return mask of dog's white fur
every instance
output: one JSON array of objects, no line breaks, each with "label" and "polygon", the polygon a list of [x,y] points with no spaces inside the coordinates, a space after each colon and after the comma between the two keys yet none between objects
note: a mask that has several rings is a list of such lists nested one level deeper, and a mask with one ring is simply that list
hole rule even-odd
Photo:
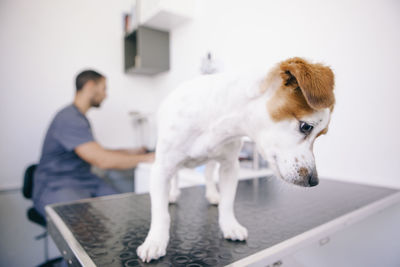
[{"label": "dog's white fur", "polygon": [[[299,175],[299,168],[305,168],[311,172],[316,171],[312,149],[314,140],[319,132],[328,126],[331,111],[327,108],[316,111],[312,114],[300,119],[314,125],[314,130],[307,139],[299,130],[299,121],[294,119],[275,122],[267,112],[267,102],[281,83],[280,77],[270,82],[265,90],[259,89],[267,73],[259,75],[236,75],[220,74],[203,76],[183,84],[169,95],[159,109],[156,159],[151,172],[150,184],[151,206],[151,226],[146,240],[137,250],[138,255],[143,261],[147,262],[165,255],[169,237],[170,218],[168,211],[168,196],[171,203],[177,201],[179,191],[176,181],[172,180],[172,187],[170,192],[170,181],[180,167],[194,167],[208,162],[206,169],[206,197],[213,204],[219,203],[219,224],[225,238],[236,240],[245,240],[248,235],[247,229],[238,222],[235,216],[233,207],[237,184],[238,167],[238,154],[241,148],[241,138],[246,135],[256,142],[262,156],[269,161],[278,176],[289,182],[307,186],[303,176]],[[219,164],[219,194],[212,179],[212,172]]]}]

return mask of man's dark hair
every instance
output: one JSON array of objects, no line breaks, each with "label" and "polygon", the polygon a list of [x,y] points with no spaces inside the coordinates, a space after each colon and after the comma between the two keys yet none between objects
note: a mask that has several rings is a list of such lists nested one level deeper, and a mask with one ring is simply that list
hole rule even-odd
[{"label": "man's dark hair", "polygon": [[91,80],[95,82],[97,82],[102,78],[104,78],[105,77],[101,74],[93,70],[86,70],[77,75],[76,80],[76,91],[80,91],[87,82]]}]

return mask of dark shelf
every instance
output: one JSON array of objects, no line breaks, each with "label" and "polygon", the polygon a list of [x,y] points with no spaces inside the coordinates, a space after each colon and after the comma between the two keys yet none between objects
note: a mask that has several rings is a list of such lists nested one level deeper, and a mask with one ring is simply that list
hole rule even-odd
[{"label": "dark shelf", "polygon": [[124,38],[124,68],[126,73],[132,73],[152,75],[170,70],[169,69],[169,32],[150,28],[149,27],[139,26],[136,30],[128,34]]}]

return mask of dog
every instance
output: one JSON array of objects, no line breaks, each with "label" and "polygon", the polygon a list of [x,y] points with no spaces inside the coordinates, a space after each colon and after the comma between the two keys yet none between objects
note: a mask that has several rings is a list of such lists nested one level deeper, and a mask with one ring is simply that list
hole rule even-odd
[{"label": "dog", "polygon": [[[176,181],[170,185],[171,180],[179,169],[185,167],[191,168],[209,162],[206,166],[206,196],[210,203],[218,204],[219,225],[225,239],[244,241],[248,235],[247,229],[238,222],[235,216],[233,207],[237,184],[239,167],[238,156],[242,143],[242,137],[248,136],[255,142],[262,157],[268,161],[275,175],[289,183],[304,187],[316,186],[319,182],[313,153],[313,145],[316,138],[326,133],[335,102],[334,91],[334,74],[328,66],[296,57],[288,59],[277,64],[266,73],[241,75],[218,74],[206,75],[184,83],[170,94],[161,105],[158,114],[158,135],[155,161],[151,171],[150,184],[151,210],[151,223],[149,232],[143,244],[137,248],[137,253],[143,262],[149,262],[165,255],[169,239],[170,217],[168,211],[169,200],[174,203],[179,195]],[[219,193],[212,180],[212,172],[219,164]]]}]

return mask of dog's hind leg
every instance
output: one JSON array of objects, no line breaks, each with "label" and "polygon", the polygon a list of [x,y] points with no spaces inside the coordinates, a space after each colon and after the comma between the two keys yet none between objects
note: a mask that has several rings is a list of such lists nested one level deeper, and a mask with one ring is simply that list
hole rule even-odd
[{"label": "dog's hind leg", "polygon": [[149,232],[144,242],[137,250],[137,255],[145,262],[149,262],[154,259],[157,259],[165,255],[169,239],[170,217],[168,211],[168,199],[170,183],[170,180],[175,173],[175,166],[165,166],[165,164],[156,161],[151,169],[150,186],[151,208],[151,223]]},{"label": "dog's hind leg", "polygon": [[220,162],[219,179],[220,198],[219,209],[219,224],[225,239],[238,240],[242,241],[247,239],[248,234],[247,229],[238,222],[234,214],[234,202],[238,180],[239,165],[238,156],[241,146],[241,141],[234,141],[226,146],[225,152],[226,158]]},{"label": "dog's hind leg", "polygon": [[220,198],[220,196],[216,186],[216,184],[214,179],[215,173],[218,167],[218,163],[215,161],[210,161],[206,164],[205,171],[205,176],[206,194],[206,198],[210,204],[217,205],[218,205]]},{"label": "dog's hind leg", "polygon": [[169,202],[171,204],[172,204],[176,203],[181,193],[181,191],[179,187],[179,176],[177,172],[172,178],[170,182]]}]

